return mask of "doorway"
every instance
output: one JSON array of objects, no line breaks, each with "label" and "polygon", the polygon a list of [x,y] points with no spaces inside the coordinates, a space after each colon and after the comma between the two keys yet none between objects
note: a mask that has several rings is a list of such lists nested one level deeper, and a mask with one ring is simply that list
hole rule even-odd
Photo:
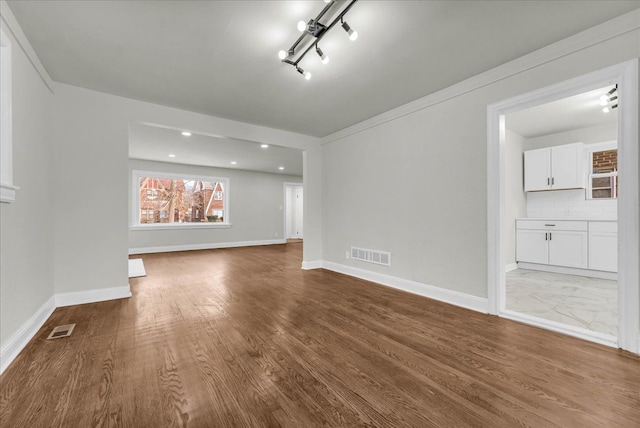
[{"label": "doorway", "polygon": [[[490,313],[530,324],[638,353],[639,310],[640,300],[638,281],[639,266],[638,257],[639,230],[637,210],[638,204],[638,60],[628,62],[497,103],[488,107],[488,288]],[[507,249],[505,244],[507,235],[506,192],[506,121],[508,115],[537,106],[616,84],[618,85],[618,116],[617,120],[619,153],[618,175],[621,181],[629,184],[620,190],[620,197],[617,201],[619,235],[617,300],[618,318],[618,335],[615,339],[570,328],[564,328],[556,323],[545,323],[534,317],[530,317],[508,311],[506,304],[506,271]],[[548,232],[541,232],[548,238]],[[536,224],[528,224],[534,229]]]},{"label": "doorway", "polygon": [[285,183],[285,238],[288,240],[303,240],[303,185],[300,183]]},{"label": "doorway", "polygon": [[505,224],[506,280],[505,313],[535,318],[537,323],[553,325],[617,344],[618,328],[617,303],[617,190],[619,181],[617,175],[617,89],[614,84],[505,115],[505,186],[506,220]]}]

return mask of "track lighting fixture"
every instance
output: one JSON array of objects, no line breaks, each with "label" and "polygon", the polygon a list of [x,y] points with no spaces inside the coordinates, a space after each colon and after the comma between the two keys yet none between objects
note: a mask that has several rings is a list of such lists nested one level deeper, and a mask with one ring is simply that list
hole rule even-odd
[{"label": "track lighting fixture", "polygon": [[600,97],[600,105],[605,106],[602,111],[605,113],[609,113],[612,110],[618,107],[618,103],[617,101],[618,97],[616,93],[617,91],[617,85],[615,85],[608,93]]},{"label": "track lighting fixture", "polygon": [[[283,62],[294,66],[298,72],[304,76],[307,81],[311,78],[311,73],[302,69],[299,65],[300,62],[311,49],[315,48],[316,52],[320,58],[322,63],[325,64],[329,62],[329,58],[318,45],[318,43],[330,29],[340,22],[343,28],[348,34],[350,40],[356,40],[359,34],[348,25],[343,19],[345,15],[358,0],[348,0],[343,2],[339,2],[332,0],[324,0],[326,4],[322,10],[315,18],[308,21],[299,21],[297,27],[302,34],[293,44],[288,50],[279,50],[278,55],[279,59]],[[324,23],[320,22],[325,18]]]}]

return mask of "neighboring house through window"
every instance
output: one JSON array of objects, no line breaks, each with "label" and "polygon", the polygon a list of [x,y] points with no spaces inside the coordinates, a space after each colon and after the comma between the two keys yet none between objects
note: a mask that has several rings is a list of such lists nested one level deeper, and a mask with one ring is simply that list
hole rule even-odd
[{"label": "neighboring house through window", "polygon": [[228,212],[228,196],[229,178],[183,175],[135,170],[133,174],[132,202],[133,210],[133,226],[149,227],[194,226],[212,227],[229,225]]}]

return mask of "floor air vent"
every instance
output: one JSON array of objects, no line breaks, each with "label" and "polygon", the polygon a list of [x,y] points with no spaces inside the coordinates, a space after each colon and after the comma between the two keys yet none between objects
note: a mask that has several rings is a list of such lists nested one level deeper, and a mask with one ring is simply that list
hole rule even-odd
[{"label": "floor air vent", "polygon": [[65,337],[69,337],[74,329],[76,325],[77,324],[67,324],[69,325],[64,325],[55,327],[50,334],[47,339],[52,339]]},{"label": "floor air vent", "polygon": [[387,252],[379,251],[360,248],[355,247],[351,247],[351,258],[354,259],[376,264],[378,264],[390,266],[391,253]]}]

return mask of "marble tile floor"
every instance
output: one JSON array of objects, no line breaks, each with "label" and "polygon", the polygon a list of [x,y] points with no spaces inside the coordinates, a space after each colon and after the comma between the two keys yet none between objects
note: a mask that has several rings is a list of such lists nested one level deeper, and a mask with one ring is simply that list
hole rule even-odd
[{"label": "marble tile floor", "polygon": [[615,336],[618,336],[617,321],[617,281],[522,269],[517,269],[506,274],[506,308],[513,311],[595,331]]}]

